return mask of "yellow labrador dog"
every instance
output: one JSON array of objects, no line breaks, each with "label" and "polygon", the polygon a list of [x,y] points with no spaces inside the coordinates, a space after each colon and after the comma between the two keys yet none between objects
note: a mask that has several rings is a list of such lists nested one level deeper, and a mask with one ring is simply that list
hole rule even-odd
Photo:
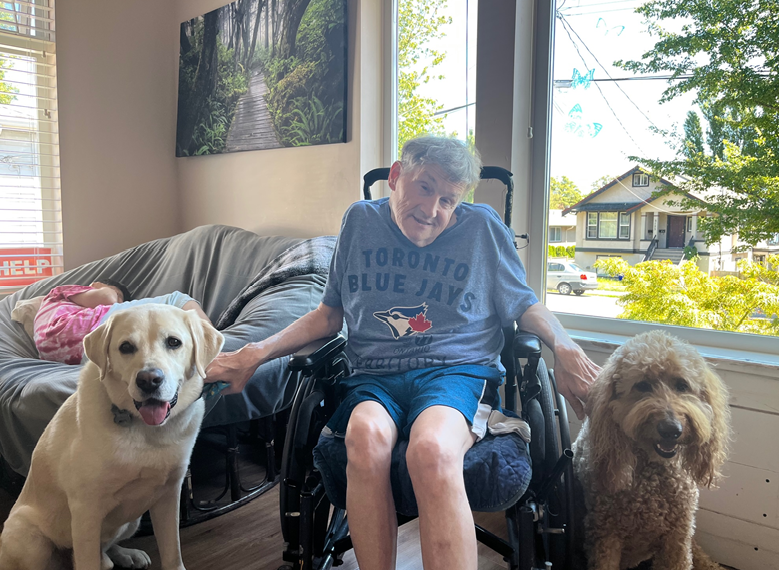
[{"label": "yellow labrador dog", "polygon": [[75,570],[109,570],[115,565],[126,568],[147,568],[151,559],[141,551],[122,548],[116,543],[133,535],[145,510],[150,512],[164,570],[183,570],[178,531],[178,507],[181,485],[205,410],[201,395],[206,366],[220,352],[224,336],[193,312],[162,305],[144,305],[117,312],[83,340],[88,361],[80,377],[77,391],[65,402],[45,430],[34,451],[29,476],[0,536],[0,570],[47,570],[57,565],[56,551],[72,549]]}]

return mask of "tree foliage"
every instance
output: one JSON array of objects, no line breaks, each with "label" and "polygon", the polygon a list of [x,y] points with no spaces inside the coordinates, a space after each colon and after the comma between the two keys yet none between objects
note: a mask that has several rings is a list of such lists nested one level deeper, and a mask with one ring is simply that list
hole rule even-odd
[{"label": "tree foliage", "polygon": [[580,201],[583,197],[575,183],[566,176],[563,176],[559,179],[551,177],[550,181],[550,209],[563,209],[571,206]]},{"label": "tree foliage", "polygon": [[590,189],[592,193],[593,192],[598,190],[610,183],[614,181],[617,177],[608,174],[600,177],[593,182]]},{"label": "tree foliage", "polygon": [[444,107],[434,99],[423,97],[417,92],[419,86],[427,83],[432,79],[443,79],[442,75],[434,76],[433,69],[442,63],[446,54],[429,47],[430,42],[445,36],[442,27],[452,22],[451,17],[444,16],[443,12],[447,6],[446,0],[400,0],[398,4],[398,49],[397,53],[398,77],[398,152],[406,141],[421,135],[432,133],[444,134],[443,118],[434,115]]},{"label": "tree foliage", "polygon": [[[702,132],[697,130],[691,117],[685,123],[686,137],[671,132],[679,157],[671,162],[632,156],[655,175],[680,181],[677,187],[703,197],[712,215],[698,221],[708,243],[718,242],[723,236],[737,233],[744,242],[753,245],[779,232],[779,56],[779,4],[774,0],[719,0],[715,3],[696,0],[652,0],[637,9],[648,20],[649,32],[658,38],[656,44],[637,61],[616,61],[617,65],[629,70],[645,73],[670,73],[672,78],[660,101],[667,101],[686,93],[693,92],[708,122],[707,148],[701,148]],[[679,31],[671,31],[663,25],[672,22],[677,27],[683,22]],[[693,207],[693,203],[683,200],[682,205]]]},{"label": "tree foliage", "polygon": [[[610,276],[622,275],[627,293],[616,302],[625,309],[619,318],[682,326],[779,336],[779,272],[766,266],[746,260],[739,261],[740,276],[711,277],[692,262],[675,265],[668,260],[643,262],[632,267],[620,257],[599,259],[595,265]],[[771,255],[768,260],[770,266],[779,267],[779,255]]]}]

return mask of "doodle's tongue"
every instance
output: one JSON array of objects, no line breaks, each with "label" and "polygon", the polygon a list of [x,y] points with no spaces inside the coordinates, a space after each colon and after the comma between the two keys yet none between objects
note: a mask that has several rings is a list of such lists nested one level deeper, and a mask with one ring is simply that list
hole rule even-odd
[{"label": "doodle's tongue", "polygon": [[151,399],[142,403],[138,410],[144,422],[148,425],[153,426],[160,425],[167,417],[171,407],[169,402],[167,402]]}]

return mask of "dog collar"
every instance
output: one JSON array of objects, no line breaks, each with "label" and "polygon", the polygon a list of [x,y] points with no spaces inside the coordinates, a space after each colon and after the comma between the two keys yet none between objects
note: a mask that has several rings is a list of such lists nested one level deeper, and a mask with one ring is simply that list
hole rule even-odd
[{"label": "dog collar", "polygon": [[129,427],[132,421],[132,415],[129,410],[119,408],[114,404],[111,405],[111,411],[113,415],[113,419],[114,423],[120,426],[125,427]]}]

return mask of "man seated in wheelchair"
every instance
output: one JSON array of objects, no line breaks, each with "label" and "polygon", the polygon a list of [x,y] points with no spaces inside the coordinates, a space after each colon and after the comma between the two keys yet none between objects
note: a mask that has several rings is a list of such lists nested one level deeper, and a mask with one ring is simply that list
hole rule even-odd
[{"label": "man seated in wheelchair", "polygon": [[347,452],[347,508],[351,536],[360,568],[395,568],[397,522],[390,482],[391,452],[399,437],[409,438],[406,459],[418,505],[423,562],[426,568],[476,568],[477,549],[473,520],[465,492],[462,469],[464,453],[484,435],[491,408],[499,406],[498,388],[504,372],[498,360],[504,341],[502,329],[517,320],[520,328],[536,334],[554,351],[556,377],[560,391],[582,418],[582,402],[598,370],[525,283],[525,272],[514,245],[513,235],[493,209],[484,205],[464,203],[462,199],[479,181],[481,161],[461,140],[428,136],[407,142],[389,174],[390,197],[354,203],[345,213],[321,305],[275,336],[218,357],[208,369],[208,379],[231,383],[224,393],[239,393],[258,366],[269,359],[291,354],[315,340],[337,334],[346,320],[349,338],[346,350],[354,373],[343,381],[346,396],[327,426],[337,435],[344,435]]}]

